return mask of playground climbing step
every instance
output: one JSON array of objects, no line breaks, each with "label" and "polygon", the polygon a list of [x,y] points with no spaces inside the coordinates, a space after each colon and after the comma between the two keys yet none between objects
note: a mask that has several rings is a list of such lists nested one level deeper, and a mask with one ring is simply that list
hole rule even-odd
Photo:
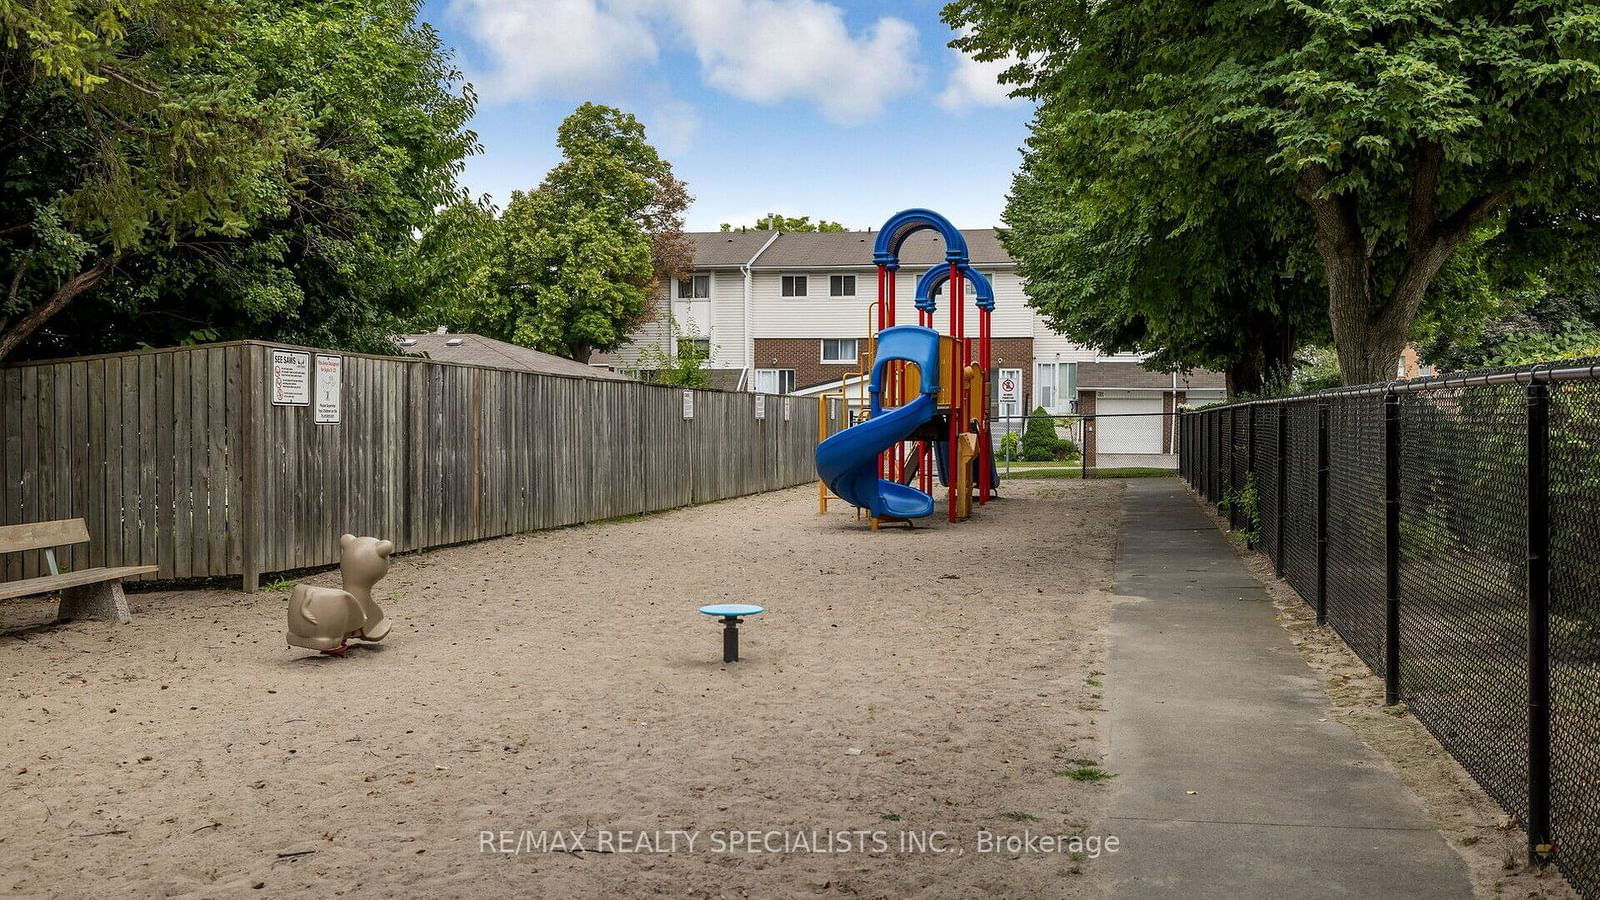
[{"label": "playground climbing step", "polygon": [[1175,477],[1127,482],[1114,576],[1115,593],[1106,684],[1109,746],[1105,769],[1115,773],[1107,818],[1098,831],[1120,837],[1120,852],[1102,859],[1100,869],[1111,897],[1148,898],[1358,897],[1465,898],[1472,896],[1467,871],[1393,772],[1345,726],[1329,720],[1323,688],[1276,621],[1269,598]]}]

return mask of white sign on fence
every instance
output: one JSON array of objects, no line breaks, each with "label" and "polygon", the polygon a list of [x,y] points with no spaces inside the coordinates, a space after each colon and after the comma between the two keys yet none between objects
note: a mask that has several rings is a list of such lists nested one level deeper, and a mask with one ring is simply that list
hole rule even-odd
[{"label": "white sign on fence", "polygon": [[340,424],[342,420],[342,356],[317,354],[316,364],[314,424]]},{"label": "white sign on fence", "polygon": [[271,353],[271,378],[272,404],[277,405],[308,406],[311,401],[310,370],[310,353],[274,349]]},{"label": "white sign on fence", "polygon": [[694,391],[685,389],[682,393],[682,417],[685,419],[694,419]]},{"label": "white sign on fence", "polygon": [[764,420],[766,416],[766,395],[757,393],[755,396],[755,419],[760,420]]},{"label": "white sign on fence", "polygon": [[792,398],[786,396],[783,399],[783,421],[790,421],[792,416]]},{"label": "white sign on fence", "polygon": [[1019,379],[1015,376],[1008,374],[999,379],[999,403],[1015,403],[1019,398]]}]

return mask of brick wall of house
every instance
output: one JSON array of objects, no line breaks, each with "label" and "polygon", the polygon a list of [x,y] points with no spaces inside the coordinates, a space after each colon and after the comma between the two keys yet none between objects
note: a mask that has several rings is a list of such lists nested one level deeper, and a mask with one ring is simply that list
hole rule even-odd
[{"label": "brick wall of house", "polygon": [[[1016,338],[996,338],[991,339],[992,366],[996,370],[1004,368],[1020,369],[1022,374],[1020,413],[1024,417],[1033,410],[1033,341],[1032,337]],[[994,412],[998,415],[998,407],[996,402]]]},{"label": "brick wall of house", "polygon": [[[857,370],[858,365],[825,364],[821,362],[821,340],[816,338],[755,338],[754,343],[754,369],[793,369],[795,373],[795,389],[800,389],[837,380]],[[858,346],[861,351],[865,350],[864,341]],[[840,337],[854,337],[849,334]]]},{"label": "brick wall of house", "polygon": [[[1096,438],[1097,424],[1093,418],[1084,418],[1083,445],[1080,449],[1084,457],[1084,466],[1091,468],[1096,467]],[[1092,390],[1080,390],[1078,411],[1081,416],[1092,417],[1096,410],[1096,392]]]},{"label": "brick wall of house", "polygon": [[1174,414],[1177,407],[1175,401],[1177,397],[1177,403],[1181,403],[1182,391],[1175,395],[1173,392],[1163,392],[1162,443],[1163,453],[1173,449],[1173,434]]}]

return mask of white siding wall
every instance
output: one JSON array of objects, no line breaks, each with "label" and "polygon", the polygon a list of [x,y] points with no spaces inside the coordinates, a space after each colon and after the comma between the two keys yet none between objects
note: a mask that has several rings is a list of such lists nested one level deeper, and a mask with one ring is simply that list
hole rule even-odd
[{"label": "white siding wall", "polygon": [[[791,271],[758,270],[754,272],[752,288],[756,338],[846,337],[865,334],[868,306],[876,297],[876,276],[871,268],[849,271]],[[829,298],[828,293],[828,274],[855,274],[857,281],[857,296],[853,298]],[[802,299],[781,297],[781,276],[785,274],[802,274],[808,276],[808,295]]]},{"label": "white siding wall", "polygon": [[1033,324],[1034,352],[1036,360],[1046,362],[1060,361],[1065,362],[1122,361],[1140,362],[1146,357],[1139,354],[1103,355],[1094,349],[1077,344],[1050,329],[1046,321],[1041,317],[1036,316]]},{"label": "white siding wall", "polygon": [[743,274],[737,270],[718,270],[712,273],[711,297],[712,311],[712,352],[709,365],[714,368],[739,368],[747,366]]},{"label": "white siding wall", "polygon": [[[753,277],[755,338],[839,337],[866,334],[869,306],[877,297],[876,269],[866,267],[852,270],[757,270]],[[994,337],[1031,337],[1034,332],[1034,313],[1027,305],[1021,281],[1013,272],[980,268],[995,283],[996,305],[991,322]],[[898,324],[915,324],[918,316],[914,305],[916,281],[922,272],[901,270],[896,277],[896,314]],[[829,275],[855,274],[858,296],[849,299],[828,297]],[[781,277],[789,274],[808,276],[808,296],[804,298],[781,297]],[[967,333],[976,338],[978,319],[969,284],[967,294]],[[943,294],[935,317],[935,328],[948,331],[948,305]]]},{"label": "white siding wall", "polygon": [[[735,269],[711,271],[709,323],[700,323],[700,336],[711,339],[712,354],[708,364],[714,368],[737,368],[747,366],[743,274]],[[630,341],[612,354],[614,364],[620,366],[637,366],[647,347],[659,347],[664,353],[670,349],[668,310],[676,305],[682,308],[686,301],[668,301],[664,293],[656,299],[657,315],[634,332]],[[679,332],[684,334],[689,323],[686,315],[678,315]]]},{"label": "white siding wall", "polygon": [[662,352],[666,352],[669,346],[669,325],[668,312],[670,305],[664,293],[654,300],[655,315],[640,328],[634,332],[629,341],[610,354],[612,364],[619,367],[635,367],[641,365],[641,358],[649,347],[656,347]]}]

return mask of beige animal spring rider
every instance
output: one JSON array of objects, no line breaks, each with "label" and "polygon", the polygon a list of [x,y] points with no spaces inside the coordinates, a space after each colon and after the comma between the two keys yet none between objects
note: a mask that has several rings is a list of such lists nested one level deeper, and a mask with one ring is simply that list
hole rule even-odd
[{"label": "beige animal spring rider", "polygon": [[300,584],[294,587],[288,607],[288,644],[332,655],[343,655],[351,638],[375,642],[383,639],[392,626],[372,597],[371,588],[388,573],[392,541],[346,534],[339,539],[342,550],[340,568],[344,590]]}]

